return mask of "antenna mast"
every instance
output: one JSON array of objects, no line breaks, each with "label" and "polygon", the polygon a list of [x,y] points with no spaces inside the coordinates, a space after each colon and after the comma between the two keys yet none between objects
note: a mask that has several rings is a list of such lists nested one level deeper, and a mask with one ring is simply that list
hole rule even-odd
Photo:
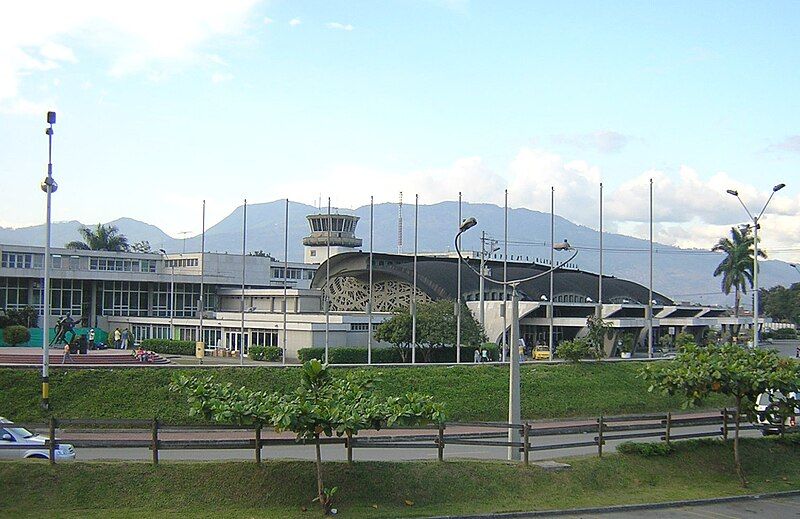
[{"label": "antenna mast", "polygon": [[403,205],[403,194],[401,191],[399,194],[398,218],[397,237],[397,252],[402,254],[403,242],[403,217],[402,213]]}]

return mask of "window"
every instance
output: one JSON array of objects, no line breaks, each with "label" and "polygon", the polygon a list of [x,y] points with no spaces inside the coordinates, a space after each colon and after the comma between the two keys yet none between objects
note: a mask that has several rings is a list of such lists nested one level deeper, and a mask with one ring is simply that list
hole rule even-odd
[{"label": "window", "polygon": [[369,323],[351,323],[350,326],[350,330],[353,331],[357,331],[361,332],[368,331],[369,329]]},{"label": "window", "polygon": [[73,270],[77,270],[79,269],[79,265],[80,259],[78,256],[70,256],[69,261],[69,268]]},{"label": "window", "polygon": [[184,259],[171,259],[165,260],[165,266],[170,268],[177,267],[195,267],[199,265],[199,260],[196,258],[188,258]]},{"label": "window", "polygon": [[316,252],[318,251],[315,250],[311,250],[310,252],[310,256],[313,257],[317,256],[316,255]]},{"label": "window", "polygon": [[62,256],[58,255],[53,255],[52,258],[52,267],[58,269],[62,268]]},{"label": "window", "polygon": [[278,331],[252,330],[250,333],[252,340],[253,345],[258,346],[278,346]]},{"label": "window", "polygon": [[5,268],[23,268],[28,269],[33,267],[36,268],[42,268],[42,255],[28,253],[8,252],[2,252],[2,261],[0,265]]}]

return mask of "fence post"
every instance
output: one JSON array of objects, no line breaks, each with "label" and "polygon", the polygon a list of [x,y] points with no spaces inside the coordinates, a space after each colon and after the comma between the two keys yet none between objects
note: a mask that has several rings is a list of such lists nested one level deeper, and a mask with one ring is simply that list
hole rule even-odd
[{"label": "fence post", "polygon": [[56,429],[56,420],[52,415],[49,420],[49,458],[50,464],[56,464],[56,437],[55,433]]},{"label": "fence post", "polygon": [[153,464],[157,465],[159,461],[158,445],[159,443],[158,439],[158,435],[159,423],[157,418],[154,418],[152,422],[152,435],[151,442],[152,458]]},{"label": "fence post", "polygon": [[671,412],[668,412],[667,415],[666,420],[665,441],[668,446],[670,442],[671,422]]},{"label": "fence post", "polygon": [[523,453],[525,467],[529,465],[529,435],[530,427],[529,423],[525,422],[523,426],[523,442],[524,440],[523,449]]},{"label": "fence post", "polygon": [[728,437],[728,412],[727,407],[722,409],[722,432],[723,438],[726,442],[727,441]]},{"label": "fence post", "polygon": [[603,438],[604,420],[602,414],[598,419],[598,457],[602,457],[604,439]]},{"label": "fence post", "polygon": [[262,426],[260,423],[256,425],[255,432],[255,459],[257,464],[261,464],[261,432]]},{"label": "fence post", "polygon": [[439,424],[437,444],[438,444],[438,460],[443,462],[444,439],[444,431],[445,427],[443,423]]},{"label": "fence post", "polygon": [[354,463],[353,462],[352,433],[348,431],[347,433],[347,437],[345,441],[345,443],[347,451],[347,462],[350,464]]}]

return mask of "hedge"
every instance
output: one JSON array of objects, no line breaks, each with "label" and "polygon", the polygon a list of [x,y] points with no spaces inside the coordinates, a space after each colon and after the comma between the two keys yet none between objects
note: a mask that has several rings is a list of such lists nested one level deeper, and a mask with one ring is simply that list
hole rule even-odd
[{"label": "hedge", "polygon": [[152,351],[157,353],[181,355],[194,356],[195,354],[195,342],[193,341],[174,340],[164,339],[146,339],[141,342],[141,347],[146,350]]},{"label": "hedge", "polygon": [[[367,364],[368,353],[366,347],[330,347],[328,355],[329,364]],[[372,349],[372,362],[377,364],[388,363],[404,363],[399,349],[382,347]],[[452,363],[456,361],[455,348],[451,347],[435,348],[430,355],[431,363]],[[324,360],[325,349],[321,347],[314,347],[310,348],[303,348],[298,351],[298,358],[302,363],[312,359]],[[474,357],[475,346],[461,346],[461,361],[465,363],[471,363]],[[496,344],[486,344],[480,348],[486,349],[491,359],[498,360],[499,348]],[[419,350],[416,356],[417,363],[422,363],[423,356]],[[410,363],[410,352],[408,352],[406,363]]]},{"label": "hedge", "polygon": [[29,342],[30,338],[30,333],[27,327],[19,325],[9,325],[3,329],[3,341],[7,344],[14,346]]},{"label": "hedge", "polygon": [[249,347],[248,357],[252,360],[273,362],[280,361],[282,356],[282,350],[280,347],[272,346],[254,346]]}]

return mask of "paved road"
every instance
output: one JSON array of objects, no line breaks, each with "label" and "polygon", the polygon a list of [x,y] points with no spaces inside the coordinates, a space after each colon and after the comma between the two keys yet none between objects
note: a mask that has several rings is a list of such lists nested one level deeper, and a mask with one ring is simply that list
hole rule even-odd
[{"label": "paved road", "polygon": [[[364,461],[396,461],[436,459],[437,451],[431,442],[431,448],[354,448],[354,459]],[[256,456],[252,450],[215,449],[183,449],[179,450],[159,450],[159,457],[163,460],[252,460]],[[79,460],[152,460],[152,452],[146,448],[76,448]],[[452,444],[445,447],[444,455],[446,459],[462,458],[475,459],[507,459],[507,447],[476,445],[456,445]],[[314,460],[314,449],[309,445],[290,445],[262,447],[262,459],[272,458]],[[530,460],[545,460],[571,456],[592,455],[598,453],[595,446],[558,449],[540,451],[531,451]],[[570,434],[532,439],[533,445],[547,445],[591,441],[595,436],[594,432],[584,434]],[[346,449],[341,445],[322,445],[323,459],[331,461],[346,461]],[[681,429],[681,434],[719,430],[719,426],[702,426]],[[616,447],[624,440],[609,440],[604,447],[604,452],[614,452]],[[743,431],[743,436],[758,436],[759,431]],[[659,441],[658,437],[647,439],[638,439],[634,441]]]},{"label": "paved road", "polygon": [[647,510],[634,510],[626,512],[596,513],[560,516],[569,519],[630,519],[634,518],[667,519],[742,519],[746,518],[777,519],[800,518],[800,495],[790,497],[770,498],[755,500],[733,501],[733,502],[696,506],[688,506]]}]

